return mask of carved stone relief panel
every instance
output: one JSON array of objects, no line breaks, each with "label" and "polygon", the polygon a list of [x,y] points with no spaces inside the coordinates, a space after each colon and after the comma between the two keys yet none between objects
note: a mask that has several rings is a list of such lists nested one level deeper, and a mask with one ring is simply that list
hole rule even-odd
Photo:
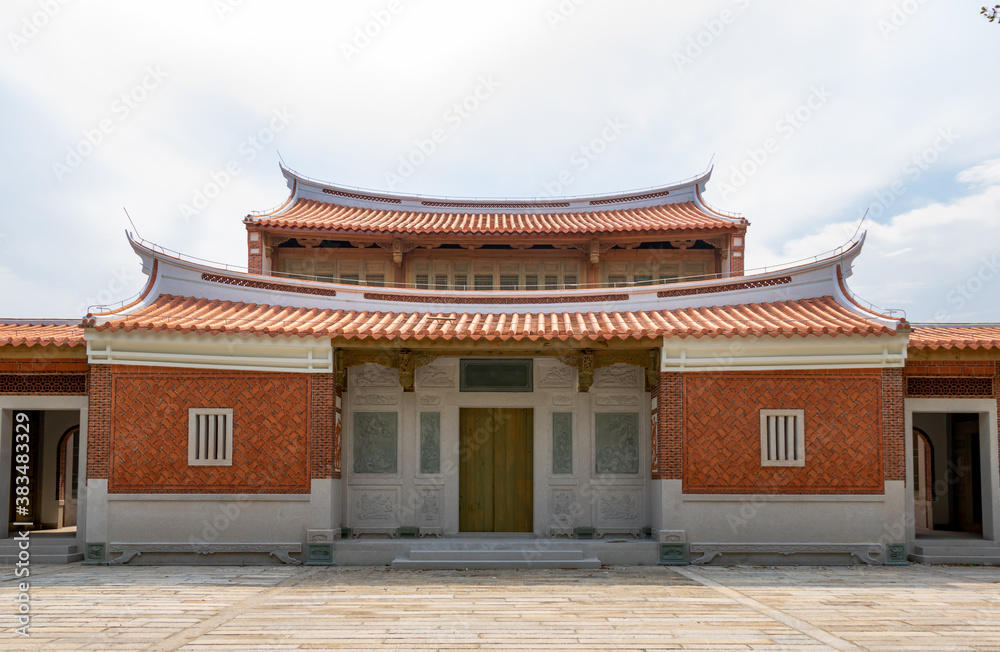
[{"label": "carved stone relief panel", "polygon": [[360,489],[352,492],[352,520],[354,525],[394,525],[397,519],[398,507],[398,493],[394,490]]},{"label": "carved stone relief panel", "polygon": [[640,469],[639,420],[639,413],[597,413],[595,417],[596,434],[595,439],[595,470],[597,474],[638,474]]},{"label": "carved stone relief panel", "polygon": [[566,395],[552,395],[552,405],[560,407],[569,407],[573,405],[573,397]]},{"label": "carved stone relief panel", "polygon": [[372,363],[358,367],[352,368],[351,373],[352,388],[371,387],[400,387],[399,378],[397,370]]},{"label": "carved stone relief panel", "polygon": [[552,519],[559,527],[571,527],[574,520],[575,512],[579,512],[582,508],[577,504],[575,492],[571,491],[561,490],[552,492]]},{"label": "carved stone relief panel", "polygon": [[420,388],[453,388],[455,385],[455,376],[454,371],[449,369],[438,366],[428,366],[417,369],[417,383]]},{"label": "carved stone relief panel", "polygon": [[397,448],[398,431],[397,412],[355,412],[354,417],[354,437],[353,441],[354,473],[397,474]]},{"label": "carved stone relief panel", "polygon": [[399,400],[397,395],[361,394],[354,398],[354,404],[361,406],[386,406],[397,405]]},{"label": "carved stone relief panel", "polygon": [[436,406],[441,404],[441,397],[434,395],[422,395],[420,398],[420,404],[423,406]]},{"label": "carved stone relief panel", "polygon": [[639,397],[636,395],[629,395],[595,395],[595,404],[600,407],[629,406],[635,406],[639,405]]},{"label": "carved stone relief panel", "polygon": [[439,412],[425,412],[420,414],[420,474],[440,474],[440,459],[441,416]]},{"label": "carved stone relief panel", "polygon": [[538,387],[545,388],[569,388],[575,386],[575,370],[563,364],[557,364],[553,366],[545,366],[540,369],[540,378],[538,382]]},{"label": "carved stone relief panel", "polygon": [[624,364],[616,364],[608,367],[603,367],[596,370],[594,376],[594,387],[612,387],[629,388],[638,387],[644,378],[641,370],[630,365]]},{"label": "carved stone relief panel", "polygon": [[431,525],[440,523],[441,519],[441,502],[442,492],[438,489],[423,489],[420,495],[419,522],[424,525]]},{"label": "carved stone relief panel", "polygon": [[642,500],[641,493],[637,491],[627,492],[605,492],[600,495],[598,506],[599,524],[631,524],[638,521],[641,515]]},{"label": "carved stone relief panel", "polygon": [[572,413],[553,413],[552,454],[552,474],[557,475],[573,474],[573,444]]}]

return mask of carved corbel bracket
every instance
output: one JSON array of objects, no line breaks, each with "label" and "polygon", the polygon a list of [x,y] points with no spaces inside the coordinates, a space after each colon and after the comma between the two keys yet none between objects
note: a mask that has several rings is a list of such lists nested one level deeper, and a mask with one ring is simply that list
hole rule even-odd
[{"label": "carved corbel bracket", "polygon": [[393,263],[398,267],[402,266],[403,255],[412,251],[418,247],[418,243],[406,242],[396,239],[389,242],[377,242],[379,247],[387,251],[391,252]]},{"label": "carved corbel bracket", "polygon": [[599,265],[601,255],[618,245],[615,243],[606,243],[596,239],[584,244],[576,244],[575,247],[580,250],[589,255],[590,264],[593,266]]},{"label": "carved corbel bracket", "polygon": [[692,240],[671,240],[670,242],[672,246],[678,249],[685,250],[689,249],[696,244],[696,240],[690,239]]}]

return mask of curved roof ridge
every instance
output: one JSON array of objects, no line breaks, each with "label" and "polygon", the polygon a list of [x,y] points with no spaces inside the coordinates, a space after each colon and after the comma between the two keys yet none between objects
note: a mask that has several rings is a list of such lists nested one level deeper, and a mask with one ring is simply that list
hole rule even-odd
[{"label": "curved roof ridge", "polygon": [[[308,177],[291,169],[283,163],[279,166],[291,192],[289,199],[275,209],[251,213],[248,217],[248,221],[267,216],[279,215],[289,210],[300,200],[308,198],[331,204],[368,208],[388,208],[392,206],[405,206],[420,212],[453,212],[461,209],[484,213],[506,212],[510,213],[594,210],[614,206],[644,207],[693,200],[711,177],[713,168],[684,180],[650,187],[629,189],[608,193],[568,196],[505,197],[464,197],[392,192],[341,185]],[[742,219],[717,212],[717,216],[729,219]]]}]

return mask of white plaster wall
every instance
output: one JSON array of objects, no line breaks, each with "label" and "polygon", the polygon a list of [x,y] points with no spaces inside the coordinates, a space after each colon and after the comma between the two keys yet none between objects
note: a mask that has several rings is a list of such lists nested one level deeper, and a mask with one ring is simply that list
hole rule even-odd
[{"label": "white plaster wall", "polygon": [[[532,408],[534,423],[534,534],[547,537],[552,527],[565,525],[565,518],[556,518],[553,509],[557,493],[570,493],[571,526],[601,526],[602,501],[621,500],[626,494],[637,498],[636,517],[630,527],[650,526],[649,478],[650,474],[649,394],[644,391],[643,371],[635,366],[635,383],[624,387],[614,379],[601,381],[603,369],[599,369],[590,393],[577,392],[577,371],[550,357],[533,359],[534,393],[487,393],[459,391],[459,357],[443,357],[416,371],[414,393],[403,393],[398,384],[379,387],[357,384],[362,367],[352,367],[344,399],[343,480],[342,519],[347,527],[395,528],[401,525],[440,527],[447,536],[459,533],[459,421],[461,408]],[[594,417],[595,412],[634,412],[638,414],[640,471],[632,476],[596,477],[593,459]],[[398,411],[398,473],[389,475],[354,474],[353,468],[353,428],[355,412],[381,412]],[[421,411],[441,413],[441,474],[420,475],[419,428]],[[552,474],[552,413],[573,412],[573,475]],[[364,494],[394,500],[394,513],[390,519],[367,522],[357,519],[357,502]],[[439,512],[436,521],[426,521],[420,509],[425,491],[437,492]],[[381,405],[373,405],[371,396],[377,396]],[[618,521],[604,525],[623,525]]]},{"label": "white plaster wall", "polygon": [[882,496],[748,496],[684,496],[681,512],[689,542],[704,543],[886,543],[887,539],[884,519],[886,498]]},{"label": "white plaster wall", "polygon": [[121,543],[136,542],[177,543],[304,543],[306,531],[310,526],[313,514],[310,495],[133,495],[111,494],[107,500],[107,538],[89,540]]}]

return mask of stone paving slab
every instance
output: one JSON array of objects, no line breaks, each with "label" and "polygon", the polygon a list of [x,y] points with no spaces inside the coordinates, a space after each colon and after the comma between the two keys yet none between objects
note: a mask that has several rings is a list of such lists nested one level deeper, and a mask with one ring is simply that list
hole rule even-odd
[{"label": "stone paving slab", "polygon": [[32,567],[30,596],[33,620],[30,639],[14,634],[17,586],[11,567],[0,568],[0,650],[130,650],[211,652],[225,650],[643,650],[893,650],[1000,650],[1000,567],[678,567],[610,567],[599,570],[467,571],[400,571],[367,567],[89,567],[71,565]]}]

